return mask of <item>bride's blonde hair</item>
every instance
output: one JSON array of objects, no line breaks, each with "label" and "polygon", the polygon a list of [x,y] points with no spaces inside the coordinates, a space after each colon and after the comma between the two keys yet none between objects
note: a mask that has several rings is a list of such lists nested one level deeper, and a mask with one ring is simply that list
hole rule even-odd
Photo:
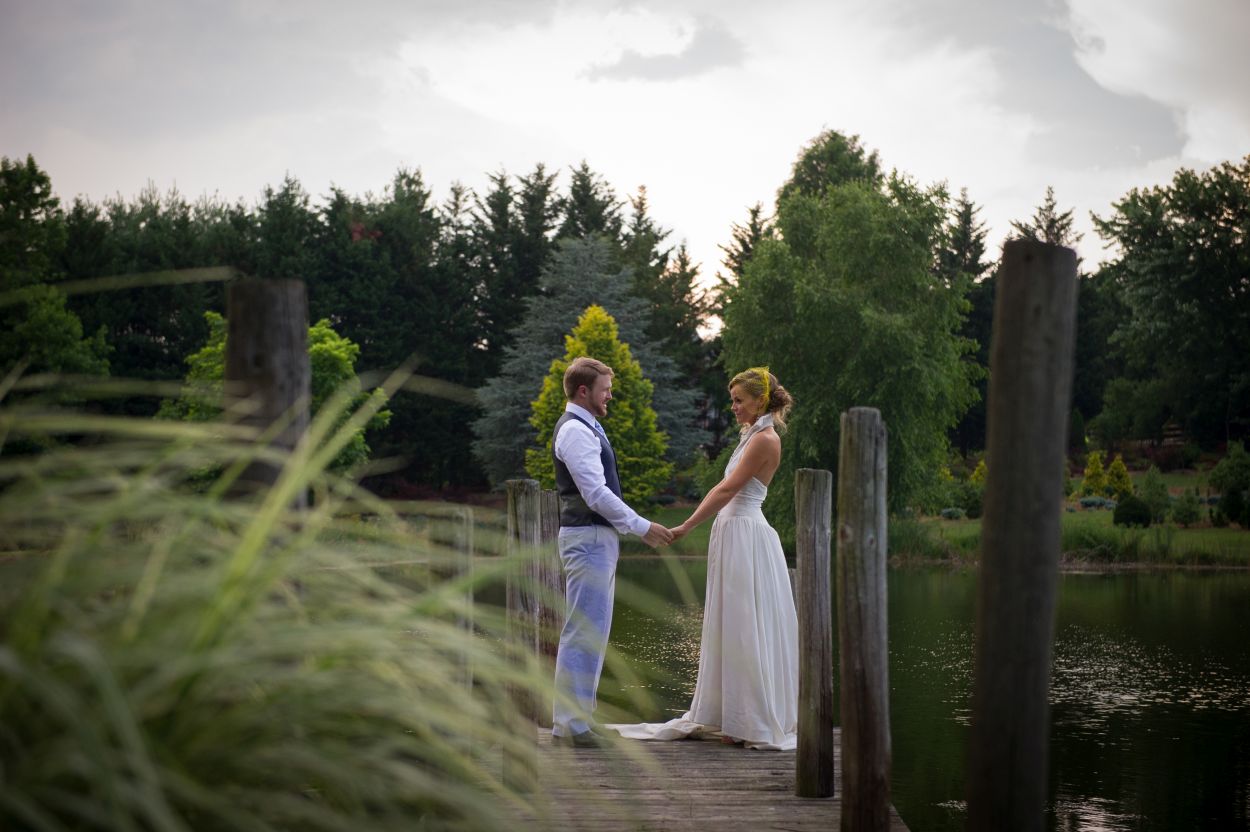
[{"label": "bride's blonde hair", "polygon": [[735,387],[741,387],[744,393],[753,398],[761,401],[761,411],[759,415],[772,414],[775,428],[779,434],[786,431],[786,420],[793,405],[793,398],[780,384],[767,367],[754,367],[739,373],[730,381],[728,388],[731,392]]}]

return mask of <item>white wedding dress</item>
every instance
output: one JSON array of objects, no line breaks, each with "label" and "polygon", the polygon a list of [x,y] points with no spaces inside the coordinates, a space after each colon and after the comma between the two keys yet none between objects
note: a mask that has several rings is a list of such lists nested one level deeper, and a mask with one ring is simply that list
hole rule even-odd
[{"label": "white wedding dress", "polygon": [[[796,748],[798,698],[797,619],[786,563],[779,538],[761,512],[768,488],[753,477],[715,517],[709,540],[707,583],[698,678],[689,712],[666,723],[618,724],[605,726],[630,739],[667,740],[729,736],[754,749],[789,750]],[[773,422],[769,414],[757,420],[743,435],[727,466],[726,476],[735,469],[749,440]]]}]

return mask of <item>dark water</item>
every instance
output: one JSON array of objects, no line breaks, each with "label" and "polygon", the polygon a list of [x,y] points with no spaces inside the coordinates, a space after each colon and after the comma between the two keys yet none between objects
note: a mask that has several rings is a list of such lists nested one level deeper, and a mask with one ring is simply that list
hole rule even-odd
[{"label": "dark water", "polygon": [[[1052,712],[1049,828],[1060,830],[1250,830],[1250,574],[1222,572],[1063,576],[1060,586],[1051,699]],[[975,573],[909,569],[891,571],[889,579],[890,666],[894,804],[911,830],[960,830],[964,823],[963,784],[972,672]],[[639,681],[619,669],[606,675],[600,697],[653,722],[684,712],[693,691],[697,669],[705,563],[682,561],[678,580],[662,562],[635,560],[621,562],[622,585],[642,586],[666,600],[657,608],[620,592],[611,641],[625,656],[627,669],[657,677]],[[650,706],[635,705],[640,688],[655,697]]]}]

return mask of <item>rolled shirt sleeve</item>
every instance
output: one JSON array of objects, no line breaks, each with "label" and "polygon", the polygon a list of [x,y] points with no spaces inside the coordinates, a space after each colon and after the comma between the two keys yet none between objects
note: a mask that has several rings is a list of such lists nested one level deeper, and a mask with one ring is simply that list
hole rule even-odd
[{"label": "rolled shirt sleeve", "polygon": [[599,438],[595,431],[580,421],[570,420],[557,434],[554,454],[567,466],[577,488],[590,509],[604,518],[620,533],[631,533],[641,537],[650,530],[650,522],[638,514],[607,487],[601,457],[601,450]]}]

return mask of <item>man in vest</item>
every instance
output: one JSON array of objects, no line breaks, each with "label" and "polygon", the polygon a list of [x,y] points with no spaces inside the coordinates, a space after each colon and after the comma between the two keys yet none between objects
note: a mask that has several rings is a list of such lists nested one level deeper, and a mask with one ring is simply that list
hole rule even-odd
[{"label": "man in vest", "polygon": [[619,552],[618,532],[637,534],[651,547],[670,544],[673,535],[664,527],[644,519],[623,502],[614,453],[599,420],[607,415],[607,406],[612,397],[613,370],[602,362],[581,356],[571,363],[562,379],[567,401],[566,410],[554,428],[552,445],[560,510],[559,550],[566,576],[566,617],[556,658],[553,744],[597,748],[606,741],[590,727],[613,611],[615,576]]}]

